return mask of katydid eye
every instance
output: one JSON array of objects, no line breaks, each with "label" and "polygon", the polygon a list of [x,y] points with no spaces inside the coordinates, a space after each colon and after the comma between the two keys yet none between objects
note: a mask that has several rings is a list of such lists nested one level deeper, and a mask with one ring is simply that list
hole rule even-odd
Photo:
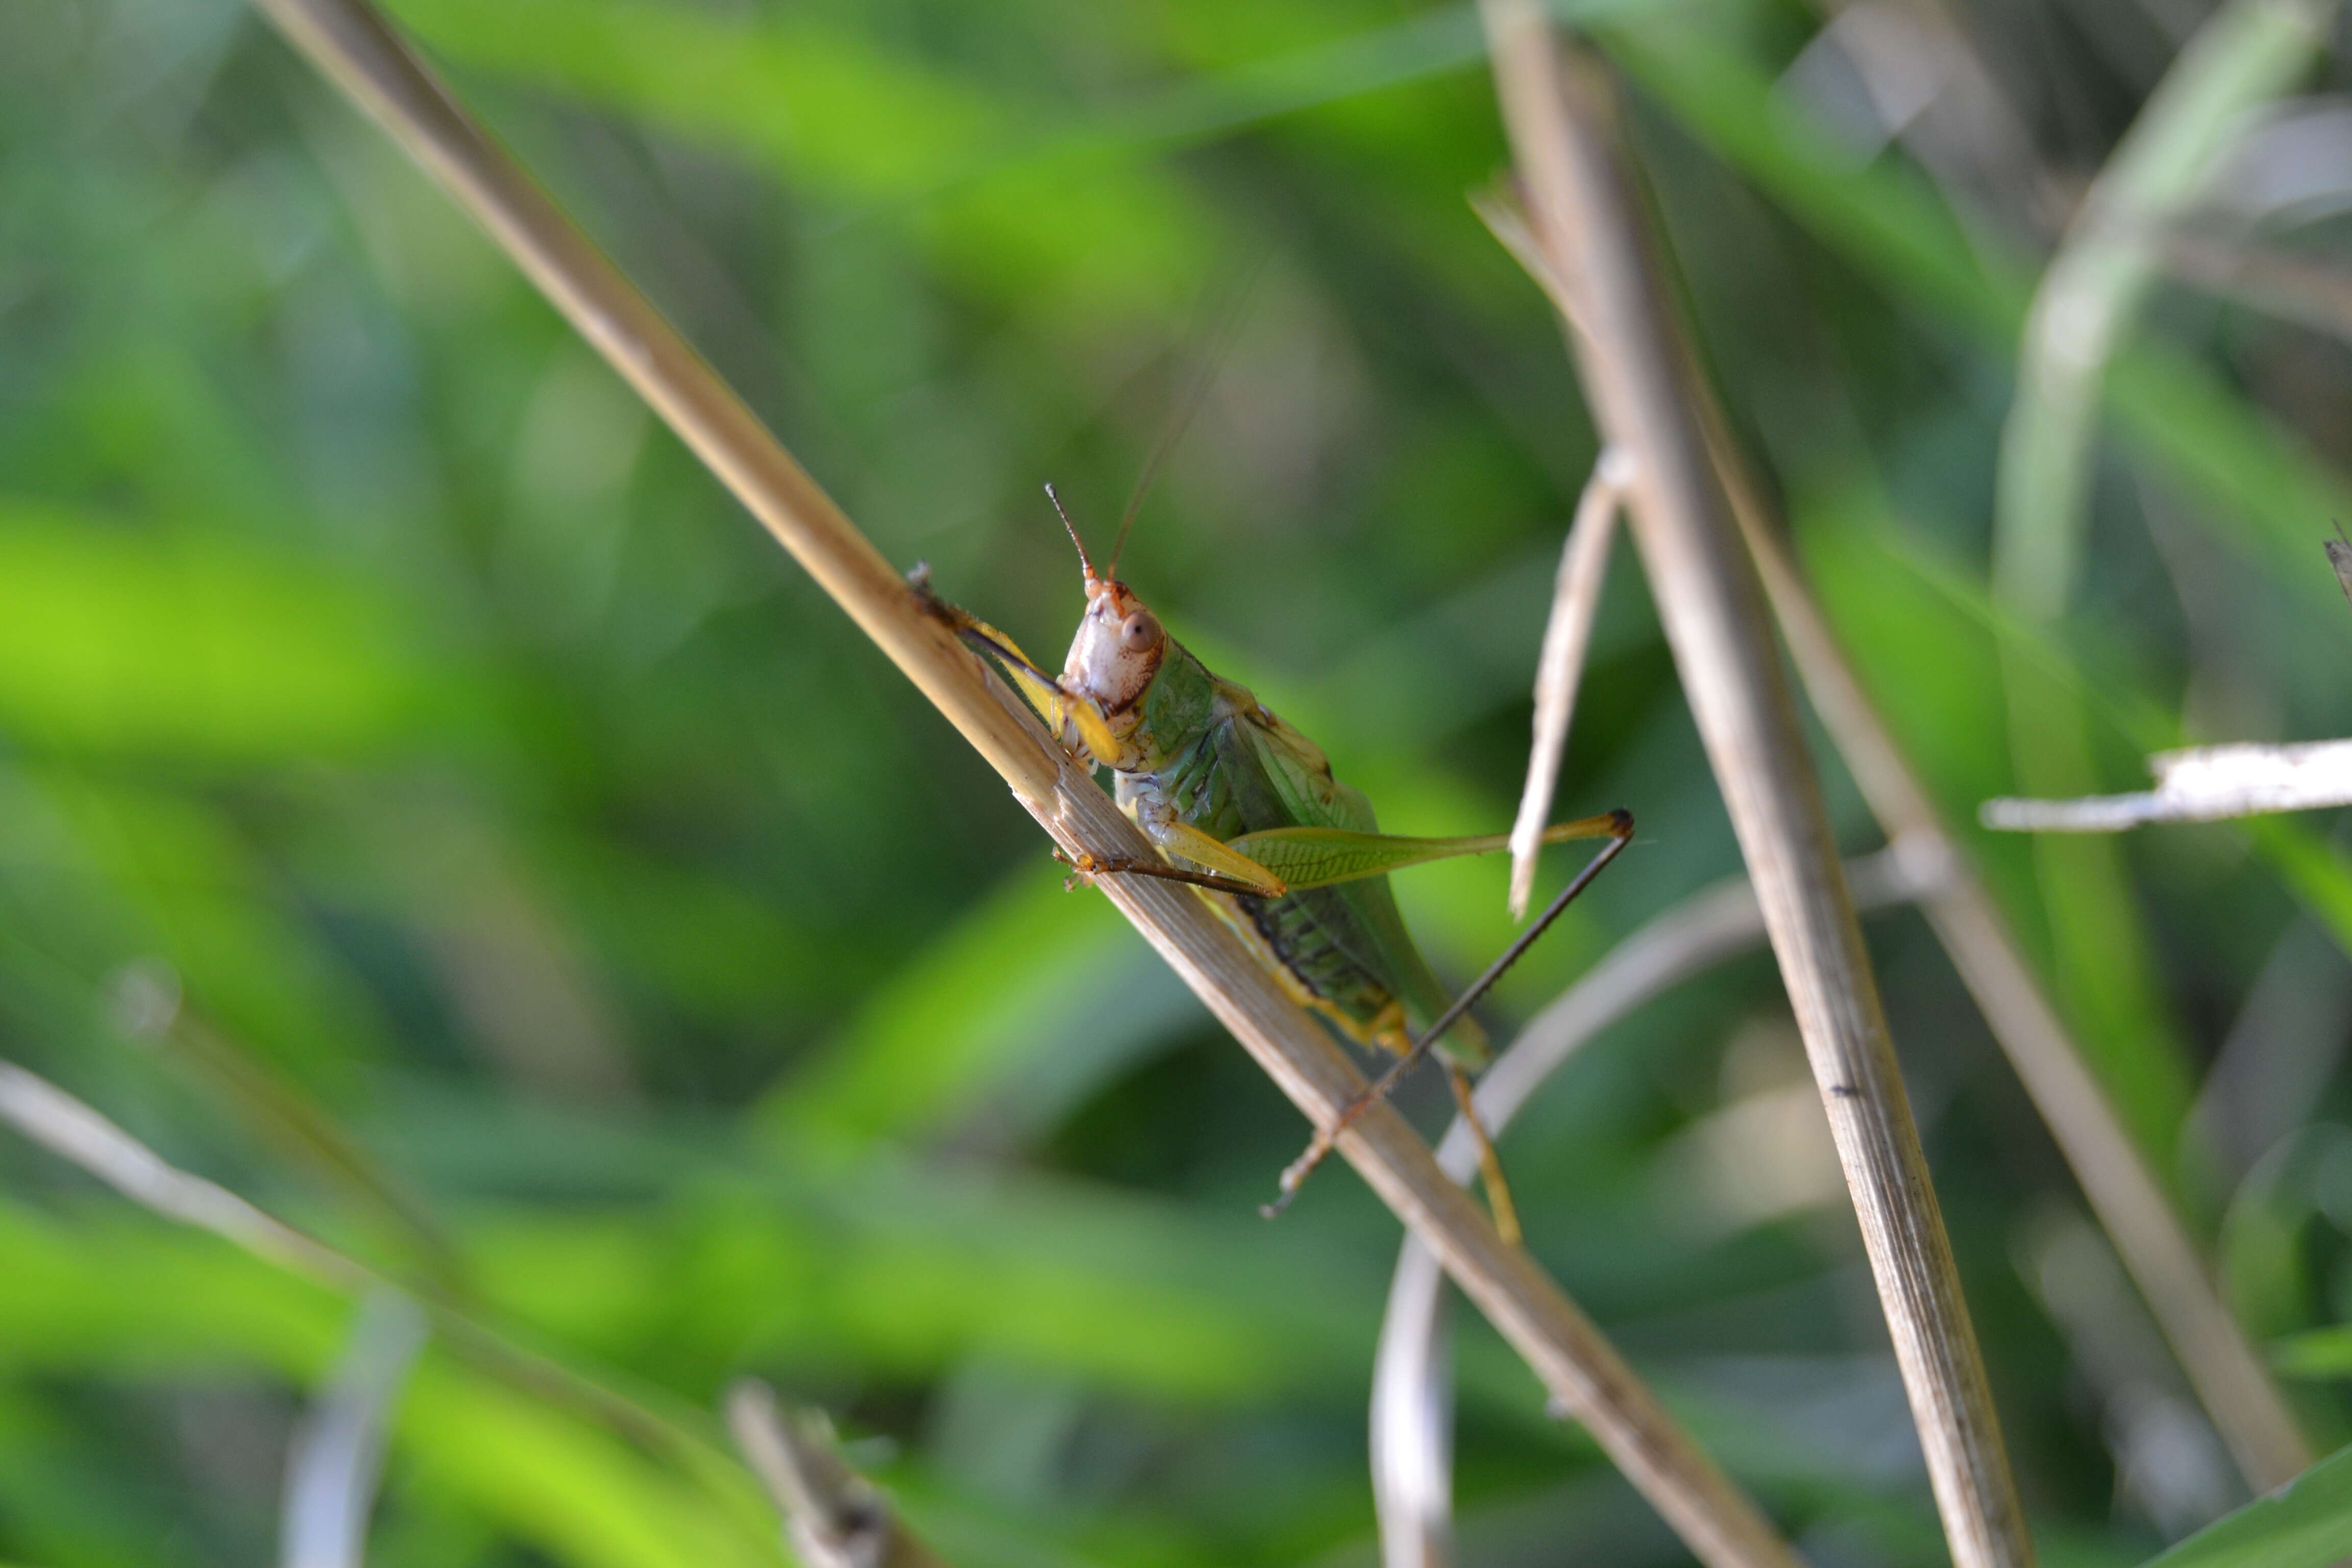
[{"label": "katydid eye", "polygon": [[1127,617],[1120,629],[1121,648],[1129,651],[1143,651],[1157,644],[1162,634],[1155,617],[1148,611],[1139,610]]}]

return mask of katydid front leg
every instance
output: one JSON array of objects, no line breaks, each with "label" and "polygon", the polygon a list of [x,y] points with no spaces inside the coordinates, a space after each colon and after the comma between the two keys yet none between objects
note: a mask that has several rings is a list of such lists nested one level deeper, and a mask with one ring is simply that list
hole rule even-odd
[{"label": "katydid front leg", "polygon": [[908,584],[924,612],[953,630],[967,645],[995,662],[1063,744],[1071,745],[1073,731],[1081,759],[1117,768],[1124,759],[1125,748],[1113,733],[1100,708],[1089,699],[1066,691],[1059,679],[1038,667],[1006,634],[940,596],[929,586],[928,569],[920,565],[908,574]]}]

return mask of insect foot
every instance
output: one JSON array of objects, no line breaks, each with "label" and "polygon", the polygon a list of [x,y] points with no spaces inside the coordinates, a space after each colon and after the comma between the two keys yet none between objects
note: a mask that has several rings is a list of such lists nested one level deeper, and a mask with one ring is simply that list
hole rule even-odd
[{"label": "insect foot", "polygon": [[1349,1112],[1360,1110],[1370,1100],[1360,1096],[1328,1130],[1318,1128],[1305,1152],[1284,1170],[1278,1180],[1278,1195],[1275,1201],[1259,1206],[1261,1217],[1270,1220],[1279,1216],[1289,1205],[1307,1178],[1331,1151],[1338,1133],[1354,1119]]},{"label": "insect foot", "polygon": [[1089,852],[1080,851],[1075,858],[1056,846],[1052,852],[1054,859],[1072,868],[1072,874],[1064,879],[1065,891],[1070,891],[1095,885],[1096,877],[1111,868]]},{"label": "insect foot", "polygon": [[960,612],[941,598],[931,584],[930,569],[927,561],[919,561],[905,575],[905,581],[920,611],[929,617],[961,631]]}]

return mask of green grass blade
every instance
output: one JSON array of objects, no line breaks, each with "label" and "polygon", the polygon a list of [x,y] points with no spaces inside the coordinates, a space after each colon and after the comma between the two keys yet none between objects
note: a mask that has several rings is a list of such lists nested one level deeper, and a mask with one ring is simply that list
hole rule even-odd
[{"label": "green grass blade", "polygon": [[[1693,134],[1822,241],[1938,331],[1957,334],[2007,362],[2014,352],[2031,297],[2030,269],[1992,235],[1965,228],[1918,170],[1892,159],[1858,166],[1829,135],[1790,112],[1770,70],[1703,28],[1622,26],[1601,34],[1612,56]],[[2200,504],[2188,512],[2231,548],[2259,554],[2315,615],[2342,613],[2329,577],[2310,568],[2323,520],[2352,511],[2352,490],[2298,438],[2229,388],[2211,370],[2162,342],[2140,340],[2117,350],[2106,381],[2105,398],[2127,440],[2158,461]]]},{"label": "green grass blade", "polygon": [[2230,1514],[2151,1560],[2144,1568],[2325,1568],[2352,1553],[2352,1448],[2345,1448],[2326,1458],[2281,1489]]}]

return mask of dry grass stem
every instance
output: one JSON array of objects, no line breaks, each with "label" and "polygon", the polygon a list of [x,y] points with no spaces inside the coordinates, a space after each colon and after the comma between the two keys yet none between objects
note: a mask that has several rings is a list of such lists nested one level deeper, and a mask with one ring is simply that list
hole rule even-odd
[{"label": "dry grass stem", "polygon": [[43,1079],[11,1063],[0,1062],[0,1117],[24,1136],[95,1176],[137,1204],[178,1221],[215,1234],[278,1266],[339,1289],[362,1289],[377,1282],[371,1273],[214,1183],[176,1168],[97,1110]]},{"label": "dry grass stem", "polygon": [[817,1412],[783,1409],[767,1384],[747,1378],[731,1386],[726,1401],[727,1421],[738,1446],[782,1517],[787,1542],[805,1568],[942,1568],[943,1562],[899,1522],[882,1492],[839,1457],[828,1422]]},{"label": "dry grass stem", "polygon": [[281,1534],[280,1568],[362,1568],[367,1529],[380,1481],[386,1433],[402,1388],[429,1334],[429,1321],[405,1296],[381,1288],[363,1298],[345,1355],[295,1435],[289,1456]]},{"label": "dry grass stem", "polygon": [[401,1282],[293,1227],[209,1180],[177,1168],[89,1105],[16,1064],[0,1061],[0,1121],[155,1214],[218,1236],[257,1259],[333,1291],[360,1298],[380,1292],[401,1295],[430,1318],[440,1346],[521,1392],[591,1418],[709,1479],[732,1466],[723,1454],[668,1414],[521,1347],[448,1304],[405,1290]]},{"label": "dry grass stem", "polygon": [[1629,478],[1627,462],[1615,448],[1603,447],[1576,506],[1556,580],[1555,594],[1541,646],[1534,690],[1533,740],[1522,801],[1510,835],[1511,869],[1507,906],[1514,921],[1524,917],[1532,894],[1543,833],[1549,820],[1583,665],[1597,618],[1618,511]]},{"label": "dry grass stem", "polygon": [[1926,914],[2114,1244],[2249,1485],[2259,1491],[2280,1485],[2311,1463],[2311,1451],[2263,1360],[2228,1310],[2172,1204],[2091,1070],[1990,895],[1946,827],[1940,813],[1866,692],[1777,533],[1727,438],[1717,442],[1738,518],[1753,552],[1810,700],[1889,840],[1943,868],[1942,890],[1922,900]]},{"label": "dry grass stem", "polygon": [[1612,84],[1589,49],[1559,46],[1535,0],[1482,0],[1505,120],[1540,242],[1582,305],[1583,331],[1570,336],[1605,440],[1628,451],[1634,466],[1630,519],[1686,693],[1755,885],[1844,1169],[1949,1543],[1958,1568],[2011,1568],[2032,1558],[1976,1342],[1884,1017],[1753,564],[1733,525],[1688,395],[1678,331],[1670,322],[1641,206],[1622,156]]},{"label": "dry grass stem", "polygon": [[[1409,1237],[1401,1248],[1388,1299],[1375,1365],[1370,1426],[1373,1480],[1382,1540],[1383,1568],[1444,1568],[1451,1560],[1451,1404],[1447,1365],[1442,1351],[1444,1319],[1442,1272],[1426,1248]],[[1764,923],[1752,887],[1743,876],[1698,891],[1664,911],[1621,942],[1528,1025],[1480,1080],[1475,1100],[1483,1121],[1497,1136],[1539,1086],[1597,1034],[1687,978],[1765,941]],[[1937,887],[1916,881],[1915,862],[1889,849],[1851,864],[1847,875],[1858,908],[1870,911],[1932,896]],[[1439,1161],[1453,1179],[1466,1184],[1478,1165],[1477,1145],[1470,1129],[1458,1119],[1440,1147]]]},{"label": "dry grass stem", "polygon": [[[2315,1457],[2264,1363],[2225,1305],[2185,1227],[2045,993],[2010,929],[1853,669],[1782,542],[1778,526],[1687,350],[1684,358],[1715,463],[1809,699],[1891,845],[1917,862],[1916,873],[1940,889],[1921,894],[1922,907],[2149,1306],[2249,1486],[2263,1491],[2292,1479]],[[1479,205],[1491,230],[1567,316],[1573,302],[1516,209],[1491,202]]]},{"label": "dry grass stem", "polygon": [[[2313,1453],[2264,1363],[2230,1312],[2165,1192],[2092,1073],[2002,917],[1857,676],[1783,544],[1770,511],[1695,367],[1690,380],[1713,458],[1809,698],[1892,846],[1914,858],[1937,889],[1921,894],[1922,908],[2060,1148],[2249,1485],[2261,1491],[2283,1484],[2310,1464]],[[1575,312],[1567,287],[1515,208],[1492,199],[1476,204],[1488,226],[1568,318]]]},{"label": "dry grass stem", "polygon": [[2031,831],[2110,832],[2152,823],[2200,822],[2352,804],[2352,740],[2282,744],[2239,743],[2186,749],[2154,755],[2148,763],[2158,783],[2153,792],[2056,800],[1999,798],[1984,802],[1979,816],[1990,828]]},{"label": "dry grass stem", "polygon": [[[941,624],[735,395],[518,167],[483,135],[372,9],[355,0],[255,0],[293,40],[439,178],[551,299],[975,747],[1065,851],[1110,858],[1152,854],[1132,824]],[[1469,1196],[1444,1177],[1430,1150],[1392,1110],[1380,1107],[1342,1135],[1338,1148],[1527,1359],[1553,1397],[1584,1420],[1602,1447],[1710,1568],[1786,1568],[1794,1559],[1759,1510],[1689,1438],[1586,1317],[1522,1250],[1507,1246]],[[1190,890],[1150,879],[1109,877],[1102,889],[1311,1121],[1325,1126],[1363,1085],[1348,1058]]]},{"label": "dry grass stem", "polygon": [[497,147],[373,8],[357,0],[254,0],[255,5],[326,75],[385,128],[462,205],[559,310],[1026,801],[1049,799],[1056,783],[1051,762],[1003,706],[975,696],[972,657],[946,627],[916,611],[905,582],[732,390],[502,149]]}]

